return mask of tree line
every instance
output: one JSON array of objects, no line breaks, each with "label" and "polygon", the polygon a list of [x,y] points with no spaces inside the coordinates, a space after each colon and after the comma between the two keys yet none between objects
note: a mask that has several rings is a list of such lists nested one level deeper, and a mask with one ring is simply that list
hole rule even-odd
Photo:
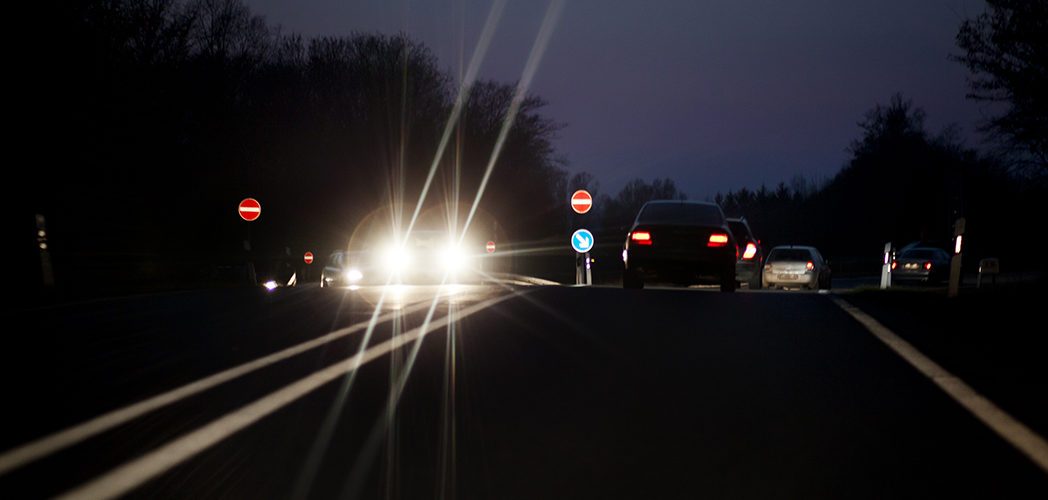
[{"label": "tree line", "polygon": [[[766,246],[781,244],[813,244],[833,257],[877,263],[885,242],[900,246],[917,241],[938,246],[949,246],[957,218],[966,218],[968,266],[976,266],[979,257],[1000,257],[1013,270],[1043,270],[1045,265],[1029,251],[1045,247],[1043,200],[1048,191],[1048,52],[1048,4],[1015,0],[989,0],[986,12],[961,23],[956,41],[961,53],[949,57],[971,70],[969,99],[996,104],[1002,111],[986,120],[978,129],[986,135],[989,148],[980,150],[964,144],[955,125],[935,134],[925,128],[925,111],[898,92],[885,104],[877,104],[859,120],[859,137],[846,148],[851,157],[833,178],[814,182],[795,175],[789,184],[719,193],[713,198],[729,217],[746,217]],[[647,198],[686,199],[670,179],[656,179],[649,183],[637,178],[615,196],[601,195],[600,226],[606,230],[627,225]],[[593,177],[579,173],[571,181],[580,186],[599,186]]]},{"label": "tree line", "polygon": [[[490,164],[493,168],[475,210],[488,233],[519,240],[537,239],[550,232],[549,216],[568,207],[561,195],[568,174],[551,145],[561,125],[543,114],[544,101],[537,95],[523,96],[497,159],[491,157],[517,92],[515,83],[476,80],[467,90],[457,122],[449,124],[460,85],[424,45],[403,34],[390,35],[363,33],[307,39],[269,25],[239,0],[70,0],[50,4],[48,34],[34,51],[35,83],[30,90],[38,109],[27,116],[35,149],[42,152],[34,168],[20,174],[19,183],[29,188],[28,202],[18,205],[19,221],[45,214],[56,266],[79,267],[132,255],[141,262],[131,271],[149,279],[184,279],[170,272],[195,273],[191,266],[240,261],[244,256],[299,255],[308,248],[319,254],[345,247],[357,224],[374,211],[384,208],[405,224],[420,202],[426,209],[456,203],[472,207]],[[261,218],[249,225],[236,216],[236,203],[250,195],[262,204]],[[25,237],[17,244],[25,256],[36,250]],[[443,156],[435,154],[450,129]]]},{"label": "tree line", "polygon": [[[613,196],[599,192],[598,181],[586,172],[570,175],[552,145],[561,124],[544,115],[541,96],[526,95],[495,163],[491,156],[517,91],[512,83],[476,81],[461,99],[463,107],[441,158],[437,158],[460,87],[425,46],[405,35],[355,34],[308,39],[267,24],[240,0],[65,0],[36,6],[47,10],[25,19],[47,19],[40,38],[31,45],[22,78],[27,112],[22,117],[18,147],[33,152],[31,165],[7,173],[25,201],[5,213],[15,230],[6,232],[19,259],[36,260],[37,243],[28,237],[35,214],[45,215],[55,266],[121,269],[127,279],[193,283],[201,268],[254,255],[296,256],[306,248],[322,253],[345,246],[356,225],[379,207],[392,207],[401,219],[409,214],[429,181],[426,205],[471,205],[482,183],[486,187],[477,209],[490,236],[524,243],[560,236],[577,225],[567,205],[571,191],[585,186],[595,192],[597,229],[618,237],[643,202],[655,198],[687,199],[672,179],[634,180]],[[998,148],[981,153],[961,143],[952,129],[933,135],[924,128],[923,111],[899,95],[872,109],[860,122],[860,137],[849,146],[850,160],[834,178],[817,184],[796,178],[789,184],[717,194],[715,199],[729,216],[746,216],[767,244],[803,241],[818,245],[831,255],[853,255],[878,250],[884,241],[947,240],[955,217],[965,215],[979,251],[1023,258],[1019,240],[1041,242],[1040,203],[1048,176],[1046,117],[1048,11],[1042,1],[990,0],[987,12],[960,25],[956,61],[970,69],[971,98],[1000,104],[1005,110],[982,127]],[[262,201],[260,221],[247,225],[236,216],[235,203],[248,195]],[[33,283],[40,269],[20,267]]]}]

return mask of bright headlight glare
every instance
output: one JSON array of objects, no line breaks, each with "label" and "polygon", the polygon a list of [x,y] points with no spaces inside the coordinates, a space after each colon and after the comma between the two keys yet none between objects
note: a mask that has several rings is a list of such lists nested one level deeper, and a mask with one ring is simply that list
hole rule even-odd
[{"label": "bright headlight glare", "polygon": [[389,270],[396,271],[400,271],[408,267],[410,263],[410,255],[404,247],[391,247],[384,252],[386,266]]},{"label": "bright headlight glare", "polygon": [[448,247],[443,250],[441,257],[442,262],[445,268],[450,271],[456,271],[465,268],[468,260],[467,256],[461,248],[457,247]]},{"label": "bright headlight glare", "polygon": [[363,276],[361,270],[355,269],[350,269],[345,272],[345,279],[349,282],[353,283],[357,282],[361,280]]},{"label": "bright headlight glare", "polygon": [[278,285],[274,280],[270,280],[266,282],[265,282],[263,286],[268,290],[271,291],[279,286]]}]

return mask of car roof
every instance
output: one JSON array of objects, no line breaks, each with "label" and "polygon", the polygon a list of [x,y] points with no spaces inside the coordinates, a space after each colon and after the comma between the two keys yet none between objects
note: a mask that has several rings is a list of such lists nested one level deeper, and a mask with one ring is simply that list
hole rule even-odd
[{"label": "car roof", "polygon": [[781,249],[798,249],[817,250],[814,246],[794,245],[778,245],[780,246],[773,247],[772,250]]},{"label": "car roof", "polygon": [[706,205],[710,205],[719,207],[719,205],[713,202],[700,201],[694,200],[684,200],[662,199],[657,200],[650,200],[644,204],[683,204]]}]

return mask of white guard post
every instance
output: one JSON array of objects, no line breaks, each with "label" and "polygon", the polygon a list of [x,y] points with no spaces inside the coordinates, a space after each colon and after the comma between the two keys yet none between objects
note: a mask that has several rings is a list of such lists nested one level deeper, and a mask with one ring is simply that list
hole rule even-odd
[{"label": "white guard post", "polygon": [[977,281],[977,287],[981,289],[984,275],[990,279],[993,287],[996,287],[996,280],[999,273],[999,260],[996,258],[985,258],[979,261],[979,265]]},{"label": "white guard post", "polygon": [[948,289],[948,297],[956,297],[958,294],[961,277],[962,251],[962,244],[966,221],[964,217],[956,219],[954,227],[954,244],[953,253],[950,263],[950,271]]},{"label": "white guard post", "polygon": [[882,262],[882,268],[880,286],[881,289],[885,289],[891,286],[891,263],[893,260],[892,244],[889,242],[885,244]]}]

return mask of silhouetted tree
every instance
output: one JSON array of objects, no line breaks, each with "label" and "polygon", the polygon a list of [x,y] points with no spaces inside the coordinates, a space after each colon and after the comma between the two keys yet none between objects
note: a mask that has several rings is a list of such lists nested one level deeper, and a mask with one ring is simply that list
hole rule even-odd
[{"label": "silhouetted tree", "polygon": [[[350,232],[368,212],[390,204],[414,207],[432,165],[438,170],[425,204],[451,202],[453,189],[461,187],[460,201],[471,203],[488,165],[494,166],[479,209],[495,214],[515,238],[559,231],[565,174],[551,142],[560,126],[542,114],[542,98],[525,95],[497,159],[491,157],[517,86],[485,81],[474,86],[451,146],[440,161],[435,163],[437,146],[450,116],[455,83],[425,46],[403,35],[360,34],[304,40],[269,26],[240,0],[69,0],[55,3],[53,36],[38,54],[41,84],[36,90],[41,111],[32,126],[42,131],[40,151],[48,151],[44,165],[28,174],[25,184],[37,186],[24,218],[41,212],[48,217],[56,265],[70,267],[74,254],[83,265],[103,254],[149,260],[153,269],[164,269],[159,260],[209,265],[243,255],[249,239],[252,253],[299,253],[306,245],[317,254],[346,244]],[[263,217],[248,225],[236,218],[235,203],[247,195],[262,200]]]},{"label": "silhouetted tree", "polygon": [[639,178],[636,178],[625,185],[614,198],[602,198],[601,203],[607,205],[604,214],[604,226],[610,228],[622,227],[630,224],[636,216],[643,204],[652,200],[667,199],[686,200],[688,195],[678,190],[673,180],[656,178],[650,184]]},{"label": "silhouetted tree", "polygon": [[1032,158],[1026,170],[1040,177],[1048,175],[1048,91],[1048,19],[1048,2],[1024,0],[988,0],[989,10],[975,18],[963,21],[957,36],[957,44],[965,52],[954,58],[971,70],[972,76],[969,80],[970,98],[981,101],[1004,103],[1008,107],[1004,113],[991,119],[985,128],[1006,143],[1026,151]]}]

